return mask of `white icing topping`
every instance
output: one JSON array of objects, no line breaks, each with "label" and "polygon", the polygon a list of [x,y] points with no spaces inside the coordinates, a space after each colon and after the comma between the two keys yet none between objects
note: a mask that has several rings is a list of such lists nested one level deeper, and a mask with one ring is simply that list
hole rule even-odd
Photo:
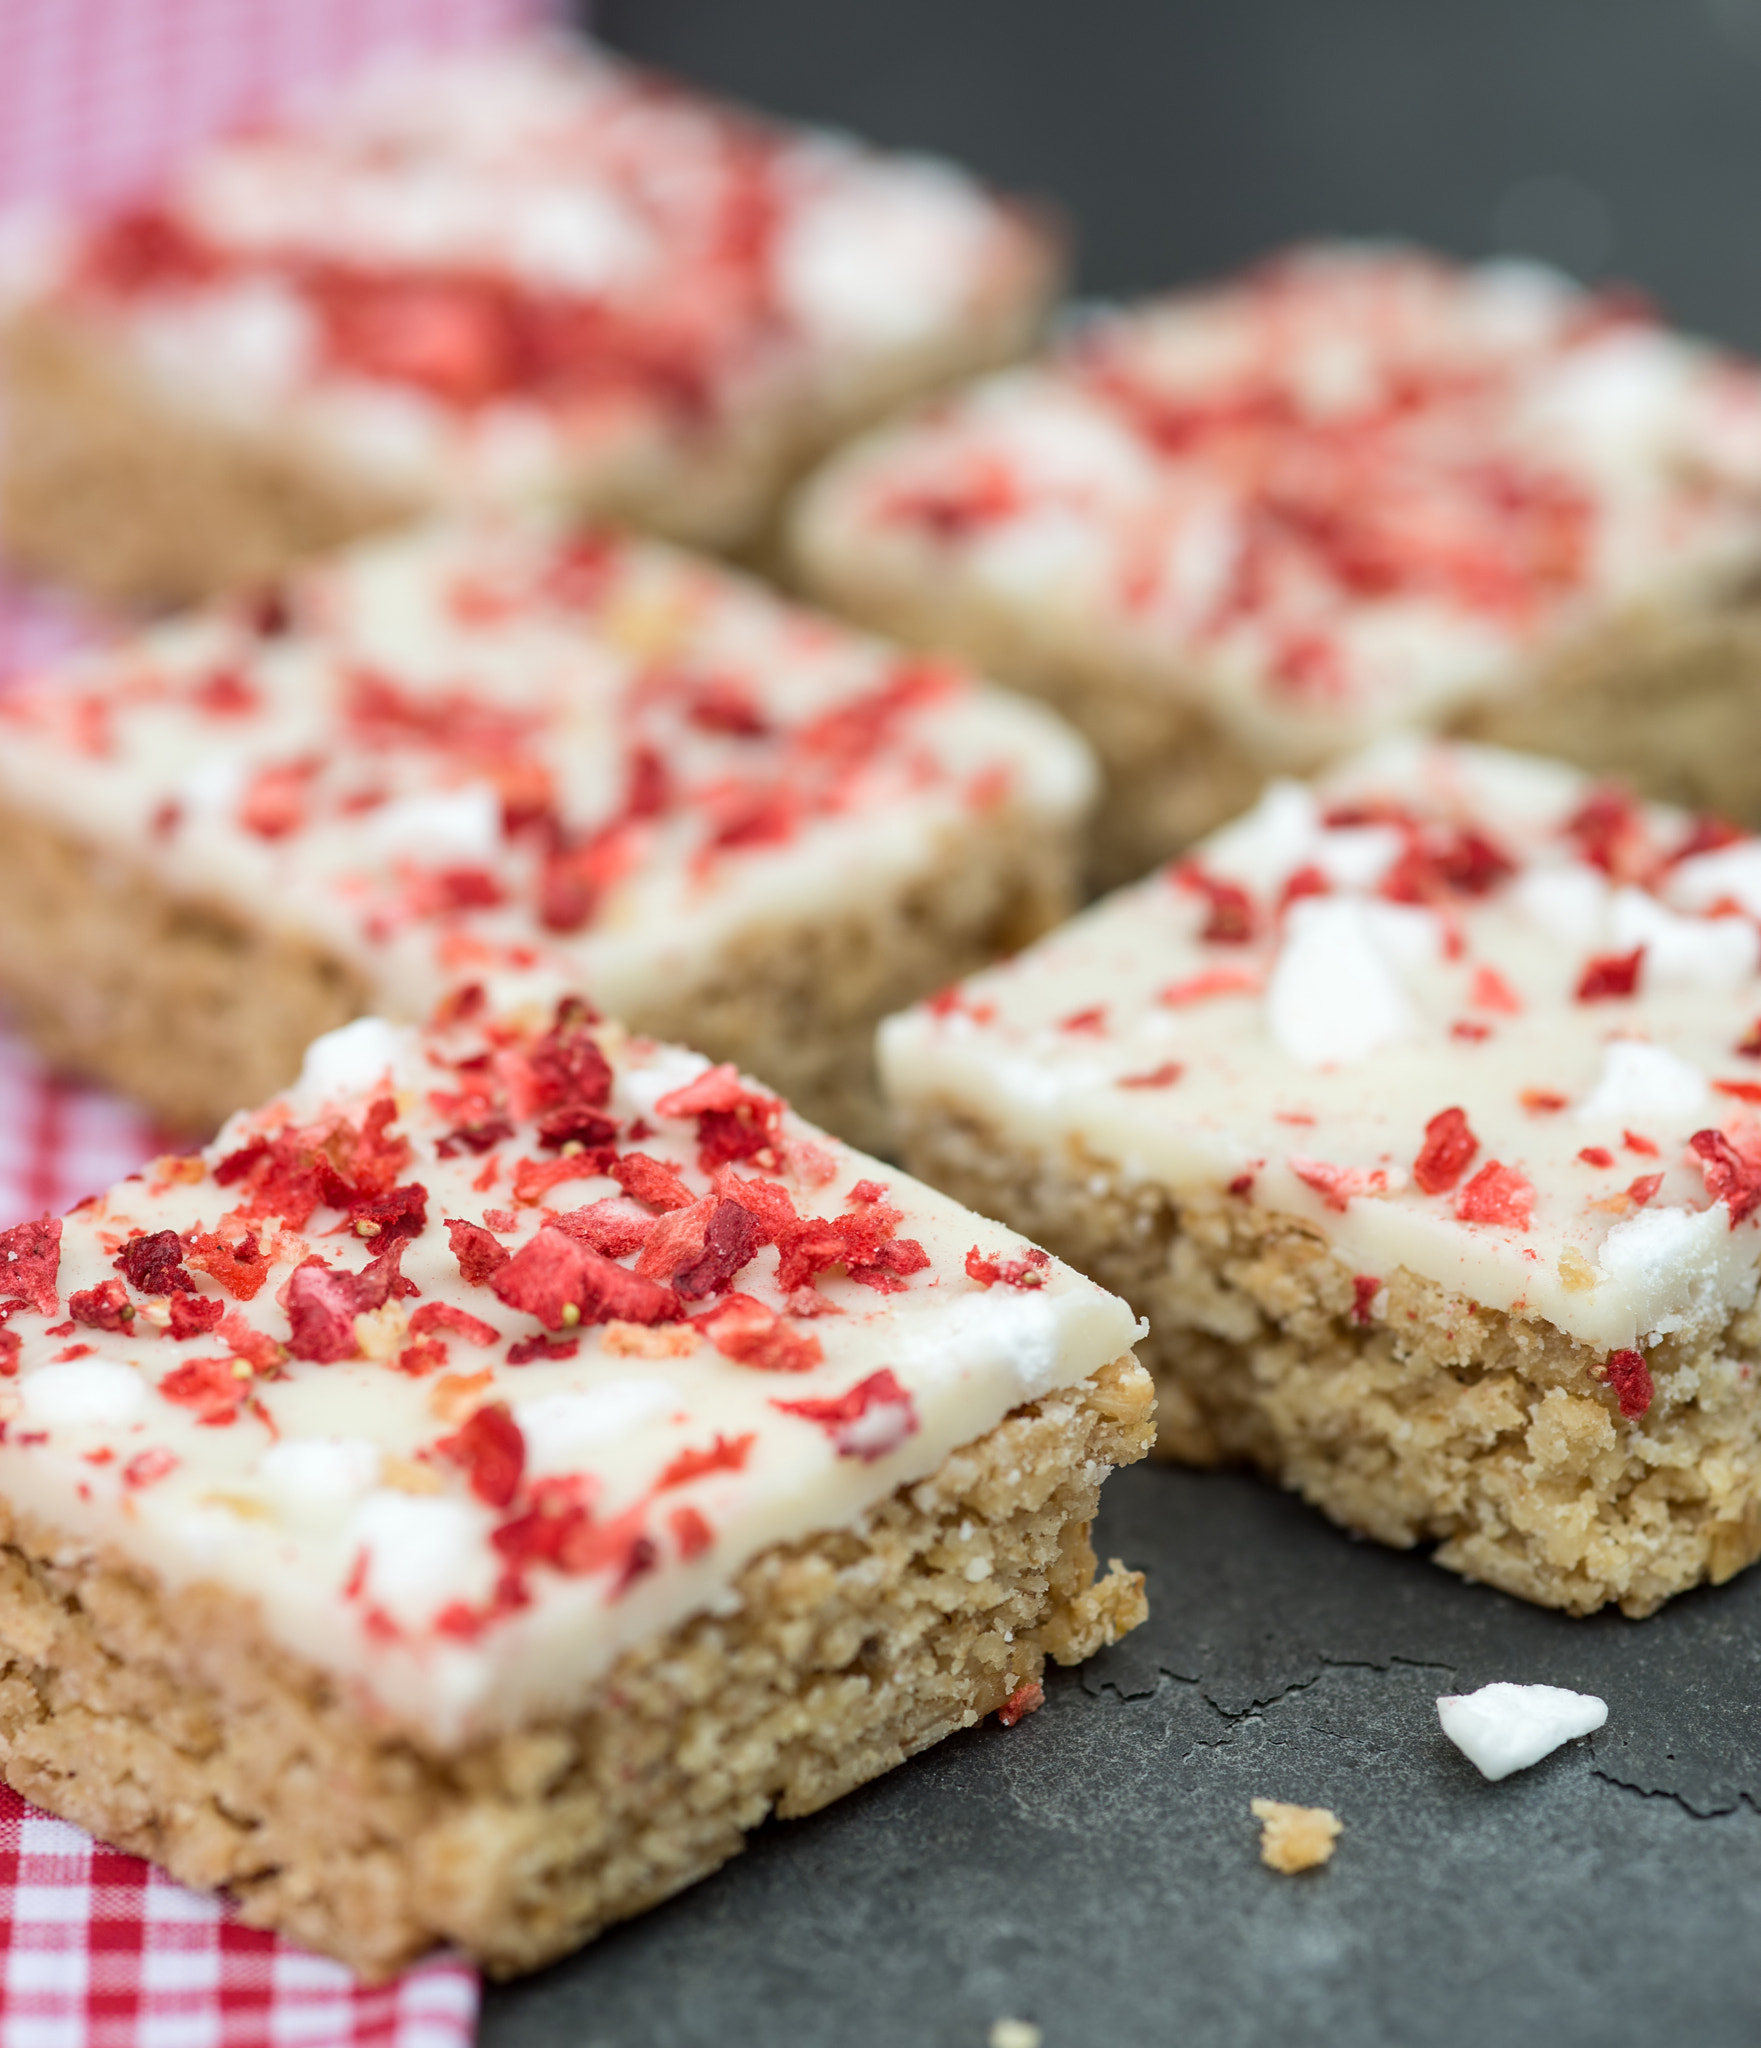
[{"label": "white icing topping", "polygon": [[1686,917],[1675,915],[1647,892],[1628,886],[1617,891],[1612,899],[1611,936],[1616,951],[1644,947],[1643,973],[1648,986],[1696,988],[1722,992],[1736,989],[1755,975],[1758,957],[1757,934],[1748,920],[1738,916]]},{"label": "white icing topping", "polygon": [[297,1085],[297,1098],[309,1115],[327,1101],[373,1088],[398,1065],[412,1038],[410,1030],[371,1015],[357,1019],[317,1038],[308,1046]]},{"label": "white icing topping", "polygon": [[527,1443],[534,1470],[545,1472],[567,1470],[587,1456],[615,1446],[635,1430],[681,1406],[685,1400],[678,1387],[665,1379],[607,1379],[584,1391],[562,1390],[517,1403],[513,1412]]},{"label": "white icing topping", "polygon": [[1467,1695],[1438,1697],[1437,1708],[1442,1731],[1488,1780],[1496,1781],[1534,1765],[1568,1741],[1594,1732],[1606,1724],[1608,1708],[1602,1698],[1548,1685],[1495,1682]]},{"label": "white icing topping", "polygon": [[311,1518],[329,1521],[348,1509],[377,1482],[382,1458],[379,1447],[366,1438],[315,1437],[285,1439],[271,1444],[257,1461],[256,1472],[278,1503],[297,1520]]},{"label": "white icing topping", "polygon": [[1579,1119],[1645,1124],[1655,1121],[1671,1123],[1700,1116],[1711,1100],[1705,1078],[1699,1069],[1666,1049],[1640,1040],[1618,1039],[1607,1046],[1601,1075],[1591,1093],[1578,1106]]},{"label": "white icing topping", "polygon": [[1303,899],[1292,906],[1284,942],[1267,989],[1267,1025],[1280,1048],[1301,1066],[1322,1067],[1356,1062],[1413,1034],[1416,1019],[1396,973],[1387,962],[1366,905],[1347,899]]},{"label": "white icing topping", "polygon": [[116,1426],[132,1423],[147,1406],[147,1392],[137,1369],[97,1357],[44,1365],[20,1383],[19,1393],[24,1414],[31,1424],[50,1429],[95,1425]]}]

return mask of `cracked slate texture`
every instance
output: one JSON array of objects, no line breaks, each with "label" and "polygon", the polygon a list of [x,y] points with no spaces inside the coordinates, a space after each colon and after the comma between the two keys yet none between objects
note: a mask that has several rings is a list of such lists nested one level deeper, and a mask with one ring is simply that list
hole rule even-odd
[{"label": "cracked slate texture", "polygon": [[[1610,1614],[1575,1621],[1460,1582],[1425,1560],[1349,1539],[1293,1499],[1245,1476],[1139,1467],[1109,1482],[1097,1546],[1150,1572],[1151,1620],[1081,1671],[1051,1676],[1046,1707],[1009,1732],[988,1721],[807,1821],[767,1826],[723,1872],[546,1973],[486,1995],[484,2048],[979,2048],[999,2015],[1033,2019],[1051,2048],[1144,2042],[1249,2048],[1277,2040],[1451,2048],[1506,2038],[1571,2048],[1679,2038],[1714,2048],[1761,2035],[1761,1571],[1679,1601],[1641,1624]],[[1608,1727],[1501,1784],[1487,1784],[1440,1734],[1433,1699],[1496,1678],[1561,1683],[1608,1699]],[[1294,1880],[1264,1870],[1248,1802],[1257,1795],[1332,1806],[1345,1825],[1332,1865]]]}]

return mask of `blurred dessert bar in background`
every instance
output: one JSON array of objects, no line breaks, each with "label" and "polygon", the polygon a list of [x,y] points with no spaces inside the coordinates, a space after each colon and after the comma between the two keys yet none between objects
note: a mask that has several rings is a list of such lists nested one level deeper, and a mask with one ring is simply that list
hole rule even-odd
[{"label": "blurred dessert bar in background", "polygon": [[667,547],[486,514],[357,545],[276,587],[155,628],[0,700],[0,985],[28,1033],[59,1065],[106,1079],[179,1129],[201,1132],[290,1080],[307,1040],[365,1010],[418,1018],[457,979],[523,973],[547,963],[611,1015],[748,1066],[847,1137],[877,1133],[871,1035],[878,1018],[1047,929],[1070,910],[1095,770],[1085,744],[1042,707],[795,607],[733,571]]},{"label": "blurred dessert bar in background", "polygon": [[[1250,1459],[1350,1526],[1400,1546],[1435,1538],[1441,1563],[1525,1598],[1583,1613],[1612,1601],[1638,1616],[1700,1580],[1724,1581],[1761,1552],[1761,971],[1761,841],[1634,801],[1559,764],[1459,744],[1400,739],[1308,787],[1284,781],[1187,859],[1106,900],[1026,954],[883,1026],[881,1060],[914,1171],[1074,1262],[1150,1316],[1163,1451],[1195,1462]],[[982,1245],[981,1260],[1018,1274],[1018,1253]]]},{"label": "blurred dessert bar in background", "polygon": [[901,399],[1027,347],[1060,280],[1060,243],[1044,222],[939,161],[873,152],[842,138],[778,126],[633,69],[586,45],[532,37],[484,51],[382,63],[334,99],[206,148],[156,193],[90,221],[43,221],[13,237],[0,294],[9,421],[0,511],[6,545],[20,561],[107,599],[175,603],[277,572],[288,560],[429,508],[548,500],[723,549],[757,541],[787,480],[824,447]]},{"label": "blurred dessert bar in background", "polygon": [[1392,730],[1452,727],[1631,777],[1656,797],[1761,821],[1761,756],[1748,737],[1761,707],[1761,623],[1750,609],[1761,560],[1761,380],[1748,364],[1668,332],[1629,299],[1584,293],[1549,271],[1509,262],[1468,269],[1404,250],[1346,246],[1300,250],[1216,288],[1079,319],[1048,359],[985,379],[853,444],[807,486],[792,520],[793,560],[808,589],[868,623],[916,642],[960,651],[1002,680],[1047,696],[1092,738],[1111,783],[1095,857],[1101,881],[1127,880],[1235,814],[1274,773],[1306,774]]},{"label": "blurred dessert bar in background", "polygon": [[445,1942],[503,1974],[537,1966],[715,1869],[769,1813],[806,1814],[995,1709],[1010,1723],[1039,1704],[1045,1661],[1075,1662],[1143,1618],[1141,1579],[1116,1566],[1099,1581],[1087,1533],[1103,1479],[1147,1448],[1152,1397],[1126,1304],[1043,1256],[1031,1293],[971,1280],[962,1267],[981,1220],[814,1131],[732,1069],[592,1021],[579,1003],[498,1011],[468,986],[426,1032],[364,1018],[316,1043],[293,1092],[233,1121],[204,1155],[164,1158],[60,1220],[0,1232],[10,1300],[0,1339],[0,1516],[9,1548],[0,1624],[9,1651],[0,1773],[35,1803],[238,1903],[244,1917],[380,1978]]}]

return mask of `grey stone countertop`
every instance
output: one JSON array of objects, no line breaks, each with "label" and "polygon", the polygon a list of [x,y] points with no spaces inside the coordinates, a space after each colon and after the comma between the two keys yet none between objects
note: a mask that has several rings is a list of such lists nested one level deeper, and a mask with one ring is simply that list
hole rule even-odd
[{"label": "grey stone countertop", "polygon": [[[1247,1477],[1141,1466],[1110,1481],[1097,1546],[1150,1572],[1151,1620],[1078,1672],[1053,1672],[1044,1708],[1008,1732],[989,1720],[808,1820],[767,1826],[724,1871],[547,1972],[486,1994],[483,2048],[982,2048],[999,2016],[1033,2021],[1048,2048],[1135,2044],[1486,2044],[1752,2043],[1761,2036],[1761,1572],[1681,1599],[1642,1624],[1610,1614],[1574,1621],[1458,1581],[1423,1558],[1349,1540],[1295,1500]],[[1607,1728],[1502,1783],[1487,1784],[1439,1733],[1434,1697],[1499,1678],[1566,1685],[1607,1699]],[[1289,1879],[1262,1867],[1249,1803],[1256,1795],[1333,1807],[1345,1829],[1328,1868]]]}]

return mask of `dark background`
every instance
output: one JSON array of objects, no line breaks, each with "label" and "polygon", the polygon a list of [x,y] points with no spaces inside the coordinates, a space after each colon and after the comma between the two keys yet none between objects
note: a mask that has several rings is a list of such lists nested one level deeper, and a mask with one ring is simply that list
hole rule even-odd
[{"label": "dark background", "polygon": [[598,31],[618,48],[779,113],[843,126],[883,143],[946,152],[1006,185],[1055,198],[1076,225],[1081,290],[1109,294],[1156,288],[1228,268],[1292,238],[1333,233],[1410,236],[1470,257],[1511,250],[1541,255],[1587,278],[1636,281],[1687,325],[1761,350],[1761,0],[598,0]]}]

